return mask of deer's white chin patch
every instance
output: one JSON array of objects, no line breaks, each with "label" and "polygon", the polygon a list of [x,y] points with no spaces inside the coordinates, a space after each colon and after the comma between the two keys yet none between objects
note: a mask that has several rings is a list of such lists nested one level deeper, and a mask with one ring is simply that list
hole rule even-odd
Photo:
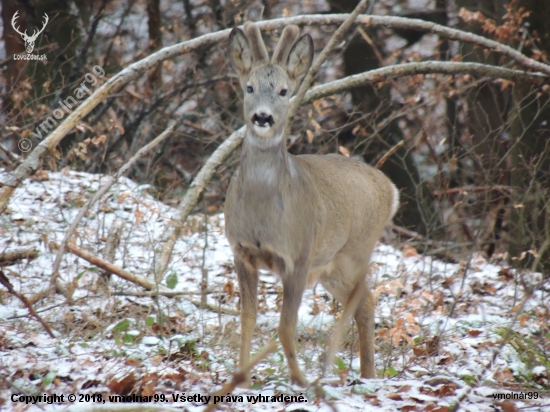
[{"label": "deer's white chin patch", "polygon": [[253,125],[254,130],[258,135],[262,136],[262,137],[266,135],[270,132],[271,128],[269,124],[266,124],[262,126],[260,125],[256,122],[254,122]]}]

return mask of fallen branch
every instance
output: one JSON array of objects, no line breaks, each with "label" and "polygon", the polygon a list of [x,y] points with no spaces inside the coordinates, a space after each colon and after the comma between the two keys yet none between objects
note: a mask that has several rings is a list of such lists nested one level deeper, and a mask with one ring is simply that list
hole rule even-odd
[{"label": "fallen branch", "polygon": [[37,314],[32,305],[27,299],[24,295],[20,294],[14,290],[9,280],[0,269],[0,282],[8,291],[19,299],[27,308],[32,316],[36,318],[44,328],[51,338],[57,339],[50,328],[42,318]]},{"label": "fallen branch", "polygon": [[[79,106],[48,136],[39,144],[4,182],[0,183],[0,214],[4,211],[16,187],[20,185],[23,180],[36,172],[40,167],[44,156],[56,147],[63,138],[92,110],[105,99],[158,64],[168,59],[193,52],[199,49],[210,46],[226,39],[231,30],[227,29],[219,32],[206,34],[197,38],[164,48],[129,66],[112,77]],[[539,71],[550,76],[550,66],[530,58],[524,55],[511,47],[472,33],[450,28],[421,20],[398,17],[359,15],[356,20],[357,24],[362,24],[372,27],[389,27],[414,30],[433,33],[445,38],[477,44],[491,50],[502,54],[512,59],[525,68]],[[291,17],[259,22],[257,24],[261,30],[268,31],[279,29],[289,24],[308,25],[339,25],[348,18],[349,14],[329,14],[327,15],[312,15]]]},{"label": "fallen branch", "polygon": [[161,285],[157,285],[148,281],[147,279],[133,274],[119,267],[96,256],[82,249],[71,243],[69,243],[67,247],[70,252],[72,253],[105,271],[142,287],[148,290],[158,290],[162,292],[171,292],[171,290]]},{"label": "fallen branch", "polygon": [[[214,397],[219,397],[224,396],[230,393],[239,385],[246,382],[247,377],[253,367],[276,350],[277,346],[274,340],[270,340],[268,344],[258,353],[254,355],[248,364],[241,367],[238,371],[234,373],[231,381],[224,384],[220,390],[211,395],[211,399],[214,400]],[[203,412],[210,412],[216,409],[220,405],[210,402]]]},{"label": "fallen branch", "polygon": [[[186,296],[182,293],[177,293],[162,285],[157,285],[140,276],[135,275],[78,247],[70,242],[67,247],[70,252],[98,267],[106,272],[117,276],[144,288],[150,291],[155,291],[149,296],[154,296],[159,295],[171,297],[182,296]],[[223,313],[237,316],[240,312],[227,308],[219,308],[209,304],[203,306],[200,301],[196,301],[187,299],[189,302],[202,309],[208,309],[217,313]],[[133,296],[139,296],[139,294],[133,294]],[[117,294],[122,295],[122,293]]]},{"label": "fallen branch", "polygon": [[22,249],[17,249],[6,251],[0,253],[0,265],[15,262],[24,259],[33,259],[37,258],[38,254],[37,250],[33,248],[20,248]]}]

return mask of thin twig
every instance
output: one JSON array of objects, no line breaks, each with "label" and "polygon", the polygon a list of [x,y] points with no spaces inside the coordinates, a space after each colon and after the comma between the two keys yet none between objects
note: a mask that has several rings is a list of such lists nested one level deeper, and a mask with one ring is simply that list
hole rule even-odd
[{"label": "thin twig", "polygon": [[220,390],[211,395],[212,400],[204,410],[203,412],[210,412],[216,409],[221,403],[214,403],[214,397],[220,397],[232,392],[237,386],[245,382],[246,382],[247,377],[253,367],[276,350],[277,344],[271,339],[266,346],[258,353],[254,355],[248,364],[241,367],[238,371],[234,373],[231,381],[224,384]]},{"label": "thin twig", "polygon": [[401,140],[395,145],[390,149],[386,153],[376,164],[375,167],[376,169],[380,169],[391,155],[393,155],[398,149],[404,145],[404,140]]},{"label": "thin twig", "polygon": [[37,314],[32,305],[25,296],[15,291],[9,280],[0,269],[0,282],[8,291],[19,299],[27,308],[32,316],[36,318],[41,324],[49,335],[56,340],[56,337],[50,328],[42,318]]},{"label": "thin twig", "polygon": [[494,185],[492,186],[469,186],[457,187],[440,190],[436,190],[432,192],[435,195],[440,195],[456,193],[464,193],[478,191],[489,191],[493,190],[498,191],[504,191],[509,192],[513,190],[512,186],[500,185]]},{"label": "thin twig", "polygon": [[415,239],[420,240],[424,240],[424,236],[423,236],[416,232],[412,231],[409,230],[400,226],[393,224],[392,226],[391,224],[391,229],[399,234]]}]

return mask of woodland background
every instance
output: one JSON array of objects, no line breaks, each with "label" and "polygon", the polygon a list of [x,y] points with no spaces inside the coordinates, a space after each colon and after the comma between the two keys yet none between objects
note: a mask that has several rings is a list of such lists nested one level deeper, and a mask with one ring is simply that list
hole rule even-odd
[{"label": "woodland background", "polygon": [[[503,266],[502,275],[532,294],[537,289],[529,282],[540,272],[541,302],[548,302],[543,285],[550,278],[550,84],[547,78],[533,76],[507,53],[488,50],[475,43],[458,41],[406,26],[357,24],[331,54],[314,79],[317,86],[348,76],[405,63],[436,61],[447,63],[470,62],[523,71],[506,78],[481,69],[453,74],[387,75],[344,92],[328,95],[303,106],[295,117],[289,138],[289,151],[294,154],[329,153],[357,156],[374,165],[392,151],[381,167],[400,189],[402,202],[391,231],[383,238],[410,255],[434,258],[458,267],[464,280],[480,258]],[[214,166],[212,178],[193,186],[199,172],[225,140],[242,126],[241,90],[227,62],[225,39],[197,46],[193,51],[163,61],[106,96],[53,147],[43,147],[31,133],[78,87],[94,66],[101,66],[106,74],[94,90],[125,68],[168,46],[239,25],[248,19],[258,21],[302,15],[350,13],[359,1],[197,0],[166,1],[154,0],[2,0],[2,40],[0,44],[0,171],[5,183],[37,152],[22,152],[18,144],[25,138],[41,151],[40,162],[33,163],[32,181],[48,180],[48,173],[76,171],[113,176],[124,174],[147,189],[148,194],[162,203],[175,206],[190,196],[183,220],[192,212],[207,220],[222,212],[226,189],[239,160],[239,149]],[[506,45],[536,61],[548,64],[550,49],[550,2],[533,0],[371,0],[363,14],[406,17],[474,33]],[[47,63],[15,60],[12,55],[26,52],[21,37],[12,27],[12,17],[18,10],[20,31],[41,28],[45,12],[50,22],[37,40],[33,54],[47,54]],[[302,28],[313,36],[317,56],[331,37],[337,25],[310,24]],[[542,330],[531,342],[539,354],[547,353],[548,307],[539,304]],[[43,304],[53,297],[21,283],[19,292],[29,295],[33,304]],[[128,164],[130,158],[159,135],[163,135],[160,145]],[[31,256],[14,256],[0,250],[0,269]],[[78,208],[88,202],[86,187],[69,199]],[[281,30],[264,31],[267,46],[273,46]],[[56,258],[53,271],[45,270],[55,286],[60,265]],[[70,301],[76,285],[56,287]],[[0,215],[4,195],[11,188],[0,179]],[[165,270],[157,270],[153,277],[164,282]],[[233,297],[236,292],[226,283],[223,292]],[[60,238],[50,248],[53,255],[59,250]],[[9,238],[11,228],[5,225],[0,232]],[[113,261],[106,249],[100,248],[106,260]],[[550,367],[546,354],[538,363]],[[394,346],[406,344],[407,339],[398,338]],[[457,302],[449,304],[451,316]],[[109,236],[119,237],[115,227]]]},{"label": "woodland background", "polygon": [[[292,127],[290,151],[295,154],[343,151],[373,164],[397,142],[405,143],[381,168],[399,187],[404,202],[394,223],[417,234],[420,249],[441,256],[482,248],[490,258],[494,253],[508,253],[508,260],[529,268],[540,254],[539,264],[550,270],[549,226],[550,118],[547,88],[467,76],[415,76],[359,87],[349,93],[332,96],[302,109]],[[95,64],[101,66],[109,76],[163,46],[239,24],[245,20],[313,13],[351,12],[358,1],[315,2],[243,1],[182,1],[164,5],[159,1],[7,1],[2,2],[4,60],[2,75],[2,118],[0,163],[10,171],[17,162],[19,138],[28,138],[64,97],[69,96]],[[154,185],[161,200],[171,204],[178,201],[205,160],[222,141],[242,124],[240,98],[237,83],[227,66],[224,42],[166,62],[104,101],[46,157],[46,168],[57,171],[65,167],[95,173],[113,174],[139,148],[175,121],[176,130],[158,149],[131,168],[129,178]],[[550,3],[533,0],[441,0],[433,1],[371,1],[368,12],[417,18],[481,34],[506,44],[537,60],[546,61],[550,47]],[[427,60],[478,62],[514,68],[510,59],[470,44],[462,44],[410,29],[362,29],[336,50],[317,76],[317,84],[396,63]],[[21,30],[41,27],[44,12],[51,20],[37,41],[35,53],[47,53],[48,63],[13,60],[11,55],[25,51],[21,37],[12,30],[11,17],[19,9]],[[221,211],[227,184],[238,159],[238,151],[216,173],[213,183],[207,187],[197,210]],[[331,30],[310,27],[319,50]],[[421,241],[420,236],[453,244],[435,248]]]}]

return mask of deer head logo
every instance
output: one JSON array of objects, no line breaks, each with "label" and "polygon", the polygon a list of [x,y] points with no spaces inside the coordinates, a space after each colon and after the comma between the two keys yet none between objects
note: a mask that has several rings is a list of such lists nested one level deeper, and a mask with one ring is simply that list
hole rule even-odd
[{"label": "deer head logo", "polygon": [[48,16],[45,12],[44,17],[44,22],[42,28],[39,30],[34,30],[31,36],[27,35],[26,30],[23,32],[20,31],[18,25],[16,28],[16,21],[18,17],[18,11],[12,16],[12,26],[17,33],[20,34],[25,43],[25,47],[28,54],[32,53],[35,45],[35,42],[39,34],[43,32],[49,20]]}]

